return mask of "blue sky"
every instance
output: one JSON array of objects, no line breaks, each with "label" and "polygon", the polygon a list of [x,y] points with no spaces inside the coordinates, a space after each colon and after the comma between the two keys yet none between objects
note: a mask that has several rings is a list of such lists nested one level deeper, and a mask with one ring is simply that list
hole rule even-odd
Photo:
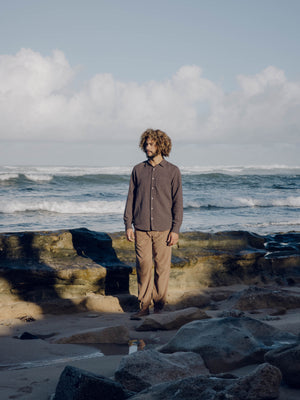
[{"label": "blue sky", "polygon": [[148,127],[164,129],[174,142],[171,161],[183,165],[233,165],[274,164],[299,165],[300,107],[300,29],[299,25],[300,5],[299,0],[222,0],[100,1],[69,1],[11,0],[0,2],[0,164],[131,165],[144,157],[137,148],[138,136]]}]

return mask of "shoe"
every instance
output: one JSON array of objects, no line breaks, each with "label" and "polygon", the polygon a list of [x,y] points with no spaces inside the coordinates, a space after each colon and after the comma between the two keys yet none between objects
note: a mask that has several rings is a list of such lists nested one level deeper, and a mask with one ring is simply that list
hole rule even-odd
[{"label": "shoe", "polygon": [[154,308],[153,313],[156,314],[160,314],[162,311],[164,307],[164,304],[160,302],[154,304]]},{"label": "shoe", "polygon": [[146,309],[142,309],[136,313],[132,314],[130,318],[132,320],[140,320],[141,318],[146,316],[149,315],[149,308],[144,308]]}]

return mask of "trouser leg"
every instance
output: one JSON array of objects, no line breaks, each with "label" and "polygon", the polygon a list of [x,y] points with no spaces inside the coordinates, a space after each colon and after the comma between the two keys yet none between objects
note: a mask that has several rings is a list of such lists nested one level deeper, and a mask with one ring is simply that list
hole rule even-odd
[{"label": "trouser leg", "polygon": [[149,232],[135,230],[135,240],[136,262],[136,267],[138,287],[138,300],[139,300],[141,309],[149,307],[151,303],[153,286],[152,273],[152,268],[153,264],[152,257],[152,240],[151,236]]},{"label": "trouser leg", "polygon": [[162,309],[166,301],[169,279],[171,263],[171,247],[167,245],[167,239],[170,231],[165,231],[163,232],[152,232],[154,265],[154,279],[153,298],[154,304],[156,309]]}]

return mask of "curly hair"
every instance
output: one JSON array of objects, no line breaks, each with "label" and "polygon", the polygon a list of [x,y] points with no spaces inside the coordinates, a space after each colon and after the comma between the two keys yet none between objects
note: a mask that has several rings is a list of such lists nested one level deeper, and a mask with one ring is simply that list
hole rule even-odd
[{"label": "curly hair", "polygon": [[168,157],[171,151],[172,144],[171,140],[168,135],[164,132],[160,130],[147,129],[141,136],[139,146],[144,152],[145,150],[147,139],[149,139],[153,140],[156,144],[158,152],[163,156]]}]

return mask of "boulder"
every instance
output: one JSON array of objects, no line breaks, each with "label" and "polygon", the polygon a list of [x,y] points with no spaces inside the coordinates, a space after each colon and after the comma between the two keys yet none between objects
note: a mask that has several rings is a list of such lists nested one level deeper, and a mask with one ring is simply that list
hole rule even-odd
[{"label": "boulder", "polygon": [[145,318],[136,328],[137,331],[145,331],[168,330],[173,330],[178,329],[182,326],[192,321],[197,320],[203,319],[210,318],[206,313],[198,308],[194,307],[191,307],[186,309],[170,312],[159,314],[152,314]]},{"label": "boulder", "polygon": [[248,317],[237,318],[233,317],[225,317],[206,320],[195,321],[184,325],[168,343],[159,348],[159,351],[166,353],[174,353],[179,351],[195,352],[201,355],[204,360],[205,364],[211,373],[217,373],[224,372],[250,364],[260,363],[264,361],[264,354],[276,346],[281,346],[282,341],[286,341],[289,343],[295,343],[297,339],[295,335],[281,331],[264,323]]},{"label": "boulder", "polygon": [[91,329],[93,330],[84,331],[71,335],[72,336],[61,337],[54,342],[56,343],[62,344],[69,343],[76,343],[80,344],[89,343],[114,344],[128,344],[129,340],[130,340],[128,328],[122,325],[118,325],[120,326],[115,326],[99,328]]},{"label": "boulder", "polygon": [[281,383],[282,377],[281,373],[279,369],[267,363],[266,363],[259,366],[250,374],[238,379],[236,383],[230,387],[228,389],[229,398],[237,399],[252,400],[263,400],[274,399],[278,398],[279,392],[279,388]]},{"label": "boulder", "polygon": [[284,380],[288,385],[296,388],[300,388],[300,344],[284,346],[270,351],[265,354],[265,361],[279,368],[282,374]]},{"label": "boulder", "polygon": [[176,379],[208,373],[201,356],[195,353],[189,352],[184,353],[180,352],[172,354],[162,354],[155,350],[144,350],[126,356],[122,359],[118,369],[115,373],[115,379],[123,385],[126,389],[137,392],[159,383],[176,380]]},{"label": "boulder", "polygon": [[90,294],[90,295],[85,296],[82,300],[80,304],[83,309],[88,310],[96,312],[110,312],[115,313],[124,311],[123,310],[123,309],[118,298],[117,297],[106,295],[108,296],[94,294]]},{"label": "boulder", "polygon": [[281,378],[281,373],[277,368],[267,364],[263,364],[250,374],[241,378],[230,378],[215,376],[197,376],[160,384],[154,386],[139,393],[131,398],[133,400],[219,400],[225,399],[236,400],[269,400],[278,398],[279,394],[279,389]]},{"label": "boulder", "polygon": [[53,400],[99,400],[99,394],[101,394],[101,400],[122,400],[127,398],[132,394],[123,389],[119,383],[102,376],[70,366],[66,366],[60,377]]}]

